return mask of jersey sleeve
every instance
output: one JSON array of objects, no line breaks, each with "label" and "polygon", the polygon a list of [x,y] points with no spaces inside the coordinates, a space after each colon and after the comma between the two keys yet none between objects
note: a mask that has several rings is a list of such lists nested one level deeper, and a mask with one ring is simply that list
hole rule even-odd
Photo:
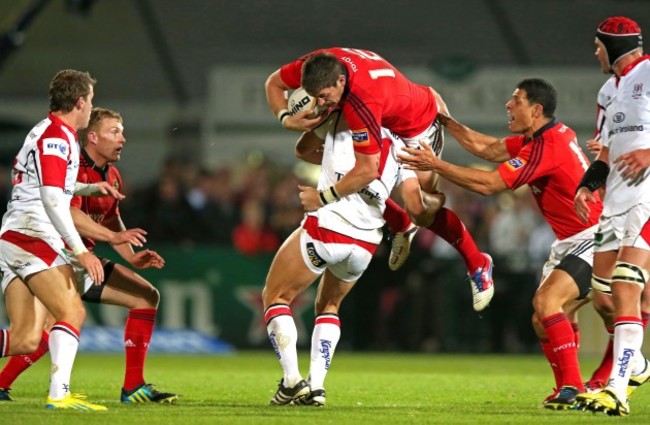
[{"label": "jersey sleeve", "polygon": [[511,136],[505,138],[505,145],[511,159],[512,158],[516,157],[519,152],[522,148],[525,139],[524,136]]},{"label": "jersey sleeve", "polygon": [[67,170],[67,166],[69,159],[71,150],[68,141],[56,134],[47,135],[47,131],[37,143],[38,154],[38,161],[40,165],[40,170],[41,186],[48,186],[57,187],[63,189],[65,186],[65,181]]},{"label": "jersey sleeve", "polygon": [[[85,167],[80,167],[77,176],[77,182],[86,184],[90,182]],[[83,210],[83,197],[80,195],[74,195],[71,200],[71,207],[75,207]]]},{"label": "jersey sleeve", "polygon": [[343,107],[343,114],[352,133],[353,144],[355,151],[369,155],[378,153],[381,149],[382,138],[380,125],[381,119],[381,113],[378,105],[359,102],[350,98],[351,92]]},{"label": "jersey sleeve", "polygon": [[[111,202],[109,207],[105,213],[105,220],[120,216],[119,207],[119,201],[115,200]],[[111,179],[116,190],[122,192],[123,185],[121,176],[117,168],[111,165],[110,169],[111,173],[115,176]]]},{"label": "jersey sleeve", "polygon": [[[553,162],[552,158],[545,156],[543,143],[538,143],[530,142],[520,148],[511,159],[499,165],[497,169],[502,178],[512,191],[528,183],[552,173],[556,170],[558,164]],[[546,155],[553,155],[549,151]],[[506,138],[506,144],[508,147],[508,142]]]}]

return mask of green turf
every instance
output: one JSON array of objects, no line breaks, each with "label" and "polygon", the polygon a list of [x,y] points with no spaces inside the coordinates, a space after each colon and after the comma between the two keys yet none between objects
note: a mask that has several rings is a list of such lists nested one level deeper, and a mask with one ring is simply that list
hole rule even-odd
[{"label": "green turf", "polygon": [[[104,403],[110,409],[106,412],[48,411],[43,408],[48,385],[49,358],[45,358],[19,379],[12,390],[15,402],[0,402],[0,424],[136,424],[140,425],[179,424],[393,424],[397,423],[484,424],[508,424],[639,423],[650,424],[650,384],[636,392],[632,401],[630,418],[615,418],[576,411],[564,412],[549,411],[539,407],[540,401],[549,393],[552,386],[551,372],[542,356],[506,356],[424,355],[336,353],[327,381],[327,406],[323,408],[300,406],[267,406],[281,375],[279,366],[272,352],[244,352],[229,356],[148,356],[147,378],[163,390],[181,393],[181,397],[176,405],[121,405],[118,400],[122,379],[123,361],[120,355],[79,355],[73,373],[72,391],[87,393],[91,401]],[[583,362],[584,371],[590,371],[596,364],[592,360]],[[302,353],[302,369],[307,370],[307,355]]]}]

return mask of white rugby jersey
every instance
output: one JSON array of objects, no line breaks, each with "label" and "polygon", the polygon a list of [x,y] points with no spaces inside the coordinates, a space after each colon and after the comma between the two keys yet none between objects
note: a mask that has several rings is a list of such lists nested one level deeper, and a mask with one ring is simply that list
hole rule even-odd
[{"label": "white rugby jersey", "polygon": [[[382,145],[380,167],[380,178],[374,180],[367,186],[358,192],[344,197],[309,214],[318,216],[320,226],[346,235],[354,238],[377,244],[381,242],[383,236],[382,228],[385,223],[383,216],[386,201],[390,194],[397,180],[399,169],[392,142],[396,136],[392,135],[390,131],[382,128]],[[321,172],[318,185],[320,191],[333,185],[355,166],[355,159],[352,133],[341,115],[337,120],[333,120],[333,125],[327,133],[325,138]]]},{"label": "white rugby jersey", "polygon": [[605,82],[599,91],[597,97],[597,111],[596,130],[594,138],[595,139],[602,142],[603,134],[608,134],[605,126],[606,116],[606,109],[615,93],[617,89],[615,76],[612,76]]},{"label": "white rugby jersey", "polygon": [[601,138],[603,145],[609,148],[610,171],[607,180],[603,214],[608,216],[625,212],[635,205],[641,203],[650,202],[650,172],[646,170],[642,180],[634,185],[629,185],[630,180],[623,180],[619,168],[612,163],[622,154],[639,149],[650,149],[650,56],[644,56],[623,71],[623,75],[616,82],[616,76],[607,81],[599,93],[599,102],[602,96],[604,102],[610,96],[609,102],[605,104],[605,117],[604,130]]},{"label": "white rugby jersey", "polygon": [[45,211],[39,191],[40,186],[50,186],[63,188],[64,198],[69,204],[73,194],[79,166],[79,149],[76,132],[57,117],[49,114],[47,118],[36,125],[29,133],[21,149],[15,159],[12,174],[13,189],[7,209],[2,221],[1,233],[11,230],[45,240],[59,247],[63,247],[63,241]]}]

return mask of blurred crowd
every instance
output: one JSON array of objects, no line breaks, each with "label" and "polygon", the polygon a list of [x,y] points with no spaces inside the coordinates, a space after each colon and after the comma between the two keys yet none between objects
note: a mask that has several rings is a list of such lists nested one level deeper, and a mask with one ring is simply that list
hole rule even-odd
[{"label": "blurred crowd", "polygon": [[[537,211],[537,207],[527,188],[486,198],[443,181],[441,188],[447,196],[447,206],[460,216],[482,250],[490,253],[495,261],[496,295],[490,309],[483,313],[479,322],[471,310],[471,297],[462,262],[453,248],[429,231],[419,231],[414,241],[411,256],[403,268],[396,272],[389,272],[387,265],[390,243],[384,242],[342,312],[348,318],[350,331],[341,343],[349,341],[352,349],[389,349],[423,351],[526,352],[537,350],[537,341],[530,327],[531,301],[543,263],[546,259],[554,236]],[[156,244],[172,244],[189,247],[210,243],[233,247],[245,255],[272,254],[302,220],[303,212],[298,196],[298,184],[316,184],[317,169],[298,164],[294,167],[280,166],[259,157],[251,156],[236,164],[210,169],[180,158],[169,158],[161,169],[155,181],[142,186],[132,186],[128,174],[124,177],[126,199],[119,205],[126,227],[140,227],[148,231],[148,242]],[[5,165],[0,171],[0,194],[4,210],[10,189],[10,170]]]},{"label": "blurred crowd", "polygon": [[[169,158],[161,169],[156,180],[144,186],[132,186],[128,176],[124,176],[124,191],[128,198],[119,205],[127,227],[140,227],[148,230],[148,242],[186,245],[207,244],[231,245],[244,254],[273,253],[287,236],[298,226],[303,216],[303,211],[298,198],[298,184],[315,184],[316,169],[312,172],[296,167],[279,166],[268,160],[248,158],[240,163],[209,169],[181,158]],[[456,212],[466,224],[480,248],[495,256],[509,258],[509,267],[517,270],[535,267],[545,260],[554,237],[548,226],[544,223],[527,188],[490,197],[475,194],[443,181],[441,189],[447,194],[447,206]],[[454,259],[455,253],[451,247],[430,232],[419,232],[416,248],[430,252],[433,257]],[[10,169],[6,166],[0,166],[0,194],[3,211],[9,198],[10,186]]]}]

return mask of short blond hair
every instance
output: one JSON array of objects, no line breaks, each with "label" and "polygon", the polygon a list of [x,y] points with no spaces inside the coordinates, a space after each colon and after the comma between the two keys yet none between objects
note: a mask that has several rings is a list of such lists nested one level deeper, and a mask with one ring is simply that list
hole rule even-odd
[{"label": "short blond hair", "polygon": [[98,107],[94,107],[91,112],[88,126],[86,128],[78,130],[79,141],[83,147],[87,142],[88,133],[98,130],[101,123],[104,119],[114,119],[123,124],[123,119],[120,113],[106,108]]}]

